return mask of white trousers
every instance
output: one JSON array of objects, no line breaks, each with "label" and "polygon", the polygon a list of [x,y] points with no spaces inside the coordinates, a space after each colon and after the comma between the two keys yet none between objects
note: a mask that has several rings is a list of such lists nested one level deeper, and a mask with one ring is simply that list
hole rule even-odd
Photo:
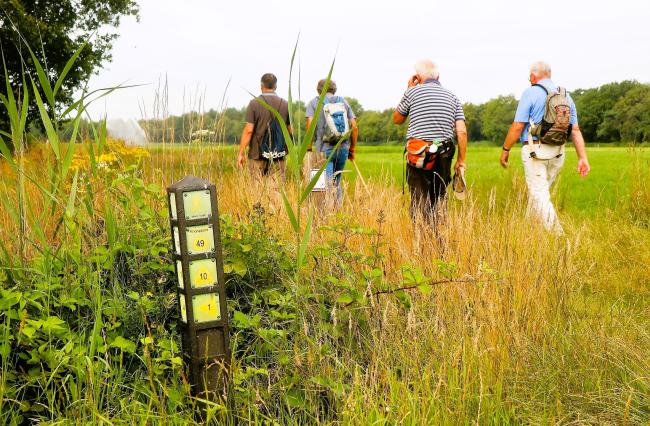
[{"label": "white trousers", "polygon": [[530,157],[530,146],[524,144],[521,151],[522,159],[528,190],[528,198],[527,215],[538,218],[546,229],[561,235],[563,231],[556,212],[551,201],[550,190],[551,186],[564,164],[565,159],[565,155],[548,160],[539,160]]}]

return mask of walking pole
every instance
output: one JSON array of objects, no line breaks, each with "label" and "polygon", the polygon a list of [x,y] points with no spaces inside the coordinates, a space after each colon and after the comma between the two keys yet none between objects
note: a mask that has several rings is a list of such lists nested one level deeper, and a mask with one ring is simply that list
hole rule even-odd
[{"label": "walking pole", "polygon": [[370,195],[370,192],[364,179],[361,173],[359,168],[354,160],[351,160],[352,164],[353,164],[360,179],[368,195]]}]

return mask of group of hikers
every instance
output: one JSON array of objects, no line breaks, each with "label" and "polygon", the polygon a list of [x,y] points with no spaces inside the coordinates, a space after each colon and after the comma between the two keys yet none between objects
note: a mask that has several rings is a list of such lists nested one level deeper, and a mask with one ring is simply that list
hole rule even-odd
[{"label": "group of hikers", "polygon": [[[409,78],[406,91],[396,107],[392,119],[397,124],[408,123],[405,143],[406,179],[411,197],[410,212],[413,218],[420,216],[435,222],[444,208],[442,204],[454,172],[454,191],[462,195],[466,189],[464,178],[468,137],[462,105],[457,96],[440,84],[438,67],[430,59],[416,62],[414,75]],[[551,78],[551,68],[547,63],[540,61],[531,65],[529,75],[530,86],[523,92],[513,121],[503,143],[500,161],[504,168],[508,166],[510,149],[519,141],[522,145],[521,154],[528,191],[528,214],[537,217],[547,230],[560,235],[563,231],[550,197],[550,188],[565,162],[564,145],[571,139],[578,156],[578,172],[585,177],[590,170],[583,137],[579,128],[575,104],[566,89],[555,85]],[[274,114],[268,110],[269,106],[277,111],[291,132],[288,103],[276,94],[277,78],[268,72],[261,77],[261,95],[249,103],[246,113],[246,123],[242,133],[237,164],[242,169],[246,163],[246,148],[250,173],[257,179],[283,180],[288,147]],[[316,120],[316,129],[313,144],[316,153],[326,160],[326,185],[335,192],[337,201],[342,201],[341,174],[348,160],[354,161],[358,135],[358,129],[354,112],[345,98],[336,94],[337,88],[335,81],[329,81],[320,114],[315,117],[320,95],[328,81],[323,79],[317,83],[317,95],[306,106],[307,128]]]}]

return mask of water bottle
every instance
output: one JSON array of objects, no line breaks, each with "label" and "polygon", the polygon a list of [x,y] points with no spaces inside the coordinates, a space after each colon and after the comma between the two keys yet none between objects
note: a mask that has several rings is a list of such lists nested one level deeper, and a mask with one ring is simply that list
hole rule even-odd
[{"label": "water bottle", "polygon": [[429,152],[432,153],[437,153],[440,146],[442,145],[440,141],[436,140],[435,139],[429,147]]}]

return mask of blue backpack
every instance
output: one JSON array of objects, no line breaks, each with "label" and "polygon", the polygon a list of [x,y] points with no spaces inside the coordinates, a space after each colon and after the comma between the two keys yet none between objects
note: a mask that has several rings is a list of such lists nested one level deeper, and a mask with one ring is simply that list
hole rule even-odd
[{"label": "blue backpack", "polygon": [[268,124],[267,129],[262,140],[260,149],[262,157],[267,160],[282,160],[287,154],[287,146],[285,138],[281,128],[276,118],[273,118],[271,122]]},{"label": "blue backpack", "polygon": [[[262,158],[271,161],[283,160],[287,153],[287,144],[281,127],[276,117],[273,114],[271,121],[267,124],[267,128],[261,142],[260,150]],[[283,100],[280,100],[280,104],[276,106],[271,105],[274,109],[279,110]]]}]

